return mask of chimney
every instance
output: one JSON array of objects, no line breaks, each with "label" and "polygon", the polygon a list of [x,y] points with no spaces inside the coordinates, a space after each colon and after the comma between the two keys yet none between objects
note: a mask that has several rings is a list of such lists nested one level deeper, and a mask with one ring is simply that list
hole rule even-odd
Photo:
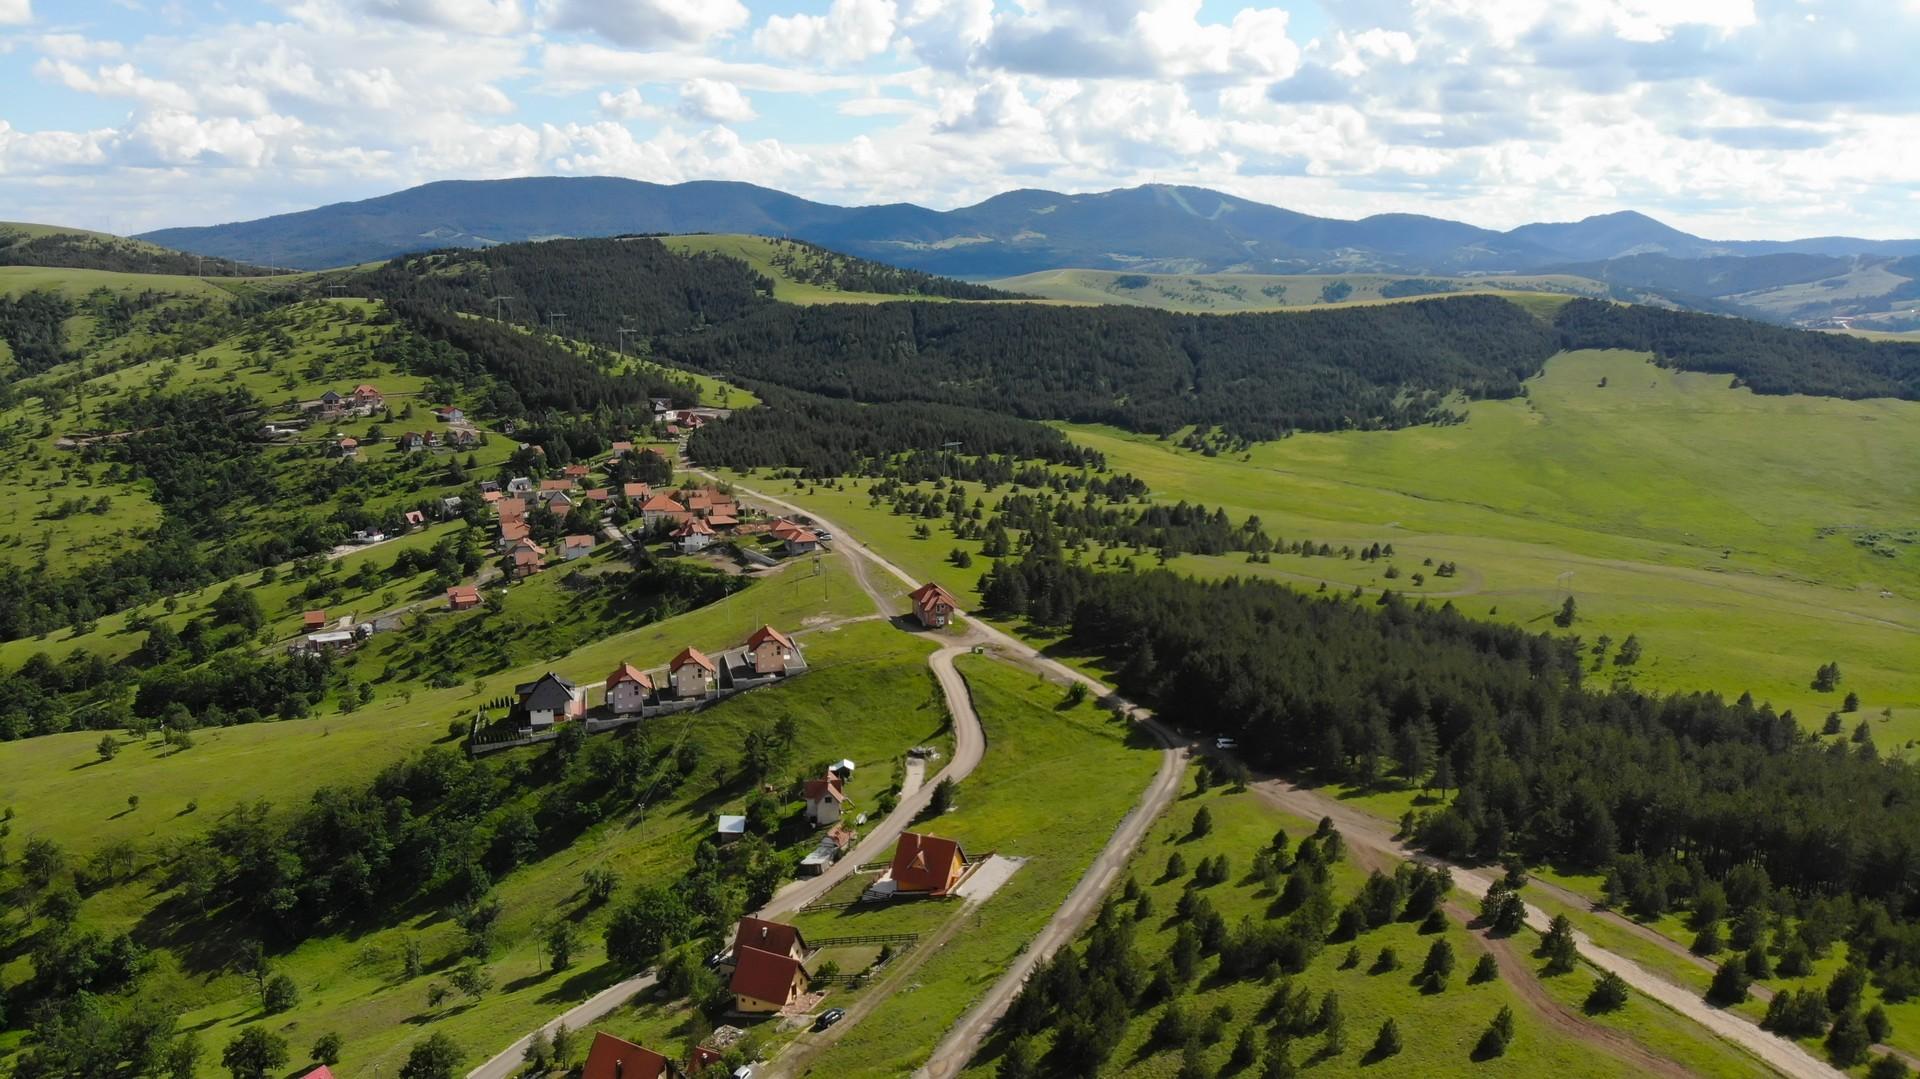
[{"label": "chimney", "polygon": [[614,1079],[623,1079],[624,1073],[624,1059],[616,1059],[614,1063]]}]

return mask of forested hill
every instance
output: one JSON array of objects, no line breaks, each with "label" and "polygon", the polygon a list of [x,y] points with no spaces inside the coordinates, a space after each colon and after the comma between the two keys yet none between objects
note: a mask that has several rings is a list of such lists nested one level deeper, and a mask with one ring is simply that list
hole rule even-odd
[{"label": "forested hill", "polygon": [[0,266],[35,266],[152,274],[207,275],[229,277],[270,275],[277,271],[224,258],[188,254],[145,242],[106,234],[46,227],[0,223]]},{"label": "forested hill", "polygon": [[1013,300],[1034,298],[1026,295],[843,254],[808,242],[783,238],[767,240],[769,259],[782,273],[796,281],[844,292],[970,300]]}]

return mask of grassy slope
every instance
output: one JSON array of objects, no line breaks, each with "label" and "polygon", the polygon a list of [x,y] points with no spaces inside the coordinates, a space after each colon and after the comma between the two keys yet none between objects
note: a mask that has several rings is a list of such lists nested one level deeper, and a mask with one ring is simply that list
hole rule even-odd
[{"label": "grassy slope", "polygon": [[[1338,970],[1348,945],[1329,945],[1294,982],[1315,992],[1337,991],[1347,1018],[1347,1051],[1337,1056],[1313,1060],[1322,1040],[1315,1035],[1294,1041],[1293,1061],[1317,1076],[1370,1075],[1632,1075],[1631,1067],[1552,1033],[1504,981],[1469,986],[1465,977],[1486,948],[1456,923],[1445,934],[1456,954],[1457,967],[1445,993],[1425,995],[1410,983],[1434,937],[1419,934],[1413,924],[1398,923],[1364,934],[1356,943],[1364,959],[1358,969]],[[1311,823],[1273,812],[1251,796],[1217,792],[1180,801],[1133,860],[1129,872],[1153,898],[1155,916],[1135,925],[1136,947],[1150,964],[1166,951],[1178,927],[1174,909],[1186,879],[1163,880],[1166,859],[1177,850],[1191,867],[1202,857],[1227,854],[1234,874],[1230,882],[1203,891],[1231,927],[1245,914],[1260,919],[1272,898],[1242,880],[1252,857],[1282,827],[1296,841],[1314,830]],[[1612,1020],[1701,1075],[1745,1076],[1757,1073],[1736,1052],[1705,1037],[1669,1013],[1639,1001]],[[1266,1024],[1257,1018],[1274,987],[1260,979],[1221,982],[1210,978],[1211,960],[1180,999],[1195,1018],[1224,1003],[1235,1013],[1226,1039],[1205,1048],[1207,1066],[1222,1067],[1239,1026],[1252,1021],[1263,1045]],[[1151,1030],[1164,1007],[1156,1005],[1133,1016],[1119,1047],[1101,1074],[1171,1078],[1180,1066],[1180,1051],[1150,1045]],[[1472,1062],[1469,1055],[1484,1026],[1503,1005],[1514,1009],[1517,1033],[1505,1056],[1489,1062]],[[1383,1063],[1363,1061],[1381,1023],[1391,1015],[1400,1026],[1405,1051]],[[1336,896],[1352,896],[1366,874],[1345,860],[1333,871]],[[1197,806],[1207,804],[1215,820],[1211,835],[1198,840],[1187,838],[1188,824]],[[1394,947],[1403,967],[1395,973],[1369,974],[1374,958],[1385,945]],[[991,1055],[976,1061],[967,1075],[990,1076],[997,1059]],[[1590,979],[1578,973],[1558,979],[1583,996]]]},{"label": "grassy slope", "polygon": [[[1259,516],[1278,531],[1321,539],[1394,541],[1408,573],[1425,557],[1459,562],[1463,574],[1450,583],[1431,578],[1426,591],[1465,593],[1454,601],[1473,614],[1498,606],[1501,617],[1541,628],[1565,592],[1555,583],[1567,572],[1583,615],[1575,630],[1584,636],[1640,634],[1648,653],[1638,677],[1650,687],[1750,690],[1814,723],[1839,703],[1837,694],[1814,694],[1806,685],[1818,663],[1837,659],[1870,713],[1892,705],[1897,721],[1878,741],[1888,747],[1920,734],[1920,683],[1909,661],[1920,633],[1920,550],[1879,557],[1823,527],[1911,528],[1920,520],[1920,486],[1902,462],[1920,458],[1920,409],[1909,403],[1759,396],[1726,389],[1724,378],[1659,370],[1631,353],[1583,353],[1556,358],[1522,401],[1477,403],[1464,426],[1303,437],[1257,447],[1249,460],[1209,459],[1113,432],[1075,431],[1076,437],[1107,452],[1114,467],[1141,475],[1164,497],[1181,496]],[[1279,560],[1259,570],[1386,586],[1359,562]],[[1208,571],[1241,572],[1250,567],[1229,561]]]},{"label": "grassy slope", "polygon": [[97,289],[126,293],[138,293],[151,290],[230,301],[234,293],[220,285],[222,281],[239,282],[269,280],[260,278],[221,279],[164,274],[147,274],[85,269],[24,266],[0,266],[0,295],[13,295],[36,290],[57,291],[74,298],[80,298]]},{"label": "grassy slope", "polygon": [[[1110,429],[1070,428],[1075,439],[1105,452],[1113,468],[1145,478],[1159,498],[1225,506],[1235,518],[1257,514],[1274,534],[1334,544],[1394,543],[1401,578],[1388,580],[1384,564],[1283,555],[1256,567],[1237,557],[1180,557],[1173,568],[1205,576],[1258,573],[1304,588],[1384,588],[1448,598],[1465,610],[1549,631],[1568,579],[1581,611],[1573,631],[1584,637],[1640,635],[1646,655],[1631,677],[1648,688],[1749,690],[1816,725],[1841,699],[1807,687],[1815,666],[1837,659],[1884,752],[1920,735],[1920,673],[1910,664],[1920,632],[1920,548],[1883,557],[1819,529],[1830,526],[1913,527],[1920,522],[1920,487],[1905,461],[1920,459],[1920,409],[1911,403],[1758,396],[1728,389],[1723,378],[1662,370],[1629,353],[1584,353],[1556,357],[1521,401],[1475,403],[1465,425],[1391,432],[1305,435],[1256,447],[1247,458],[1202,456]],[[843,522],[912,572],[969,588],[986,564],[959,571],[942,561],[957,543],[937,527],[932,540],[911,539],[913,521],[867,505],[866,485],[850,480],[842,490],[775,485],[786,496]],[[1459,576],[1410,583],[1426,558],[1458,563]],[[1877,722],[1884,707],[1895,709],[1891,725]],[[1609,664],[1598,678],[1623,673]]]},{"label": "grassy slope", "polygon": [[[1115,271],[1064,269],[1037,272],[990,282],[994,287],[1062,301],[1150,306],[1185,312],[1225,313],[1393,302],[1381,296],[1381,289],[1392,282],[1413,279],[1408,275],[1358,274],[1286,275],[1240,274],[1164,274],[1130,275]],[[1458,292],[1509,294],[1516,292],[1579,295],[1604,294],[1604,286],[1587,279],[1561,274],[1504,278],[1464,278],[1436,276],[1419,279],[1447,282]],[[1322,300],[1323,287],[1344,281],[1352,291],[1333,305]],[[1146,277],[1149,283],[1141,287],[1123,288],[1115,282],[1124,277]]]},{"label": "grassy slope", "polygon": [[[716,790],[705,765],[682,793],[644,818],[606,824],[501,882],[502,934],[491,970],[500,989],[473,1006],[452,1005],[430,1016],[424,1002],[428,977],[408,980],[398,971],[402,934],[418,934],[430,965],[455,946],[457,932],[433,911],[397,911],[395,923],[364,934],[310,941],[275,963],[302,986],[303,1004],[274,1025],[300,1049],[322,1030],[338,1030],[348,1038],[348,1059],[393,1068],[430,1021],[474,1049],[491,1051],[503,1031],[532,1025],[561,1002],[580,999],[619,975],[598,958],[599,914],[579,909],[577,891],[583,870],[605,864],[629,882],[684,869],[688,853],[710,826],[711,814],[742,794],[732,783]],[[108,763],[88,764],[96,736],[56,736],[17,743],[0,761],[0,802],[17,808],[16,831],[58,839],[81,857],[104,842],[127,837],[146,849],[205,829],[231,805],[263,798],[282,806],[297,804],[318,786],[362,783],[382,766],[442,737],[447,719],[548,665],[536,664],[489,681],[479,698],[467,687],[382,700],[354,716],[198,732],[196,747],[181,754],[133,746]],[[807,677],[666,723],[684,724],[716,765],[733,761],[743,730],[791,714],[801,725],[792,763],[850,755],[881,781],[906,748],[932,739],[942,721],[924,672],[927,643],[868,622],[810,634],[801,640],[815,668]],[[619,658],[661,663],[686,640],[711,648],[737,640],[740,625],[767,616],[788,625],[861,607],[864,597],[834,559],[832,572],[804,587],[745,592],[706,609],[581,648],[552,667],[581,680],[596,680]],[[212,921],[186,929],[186,940],[213,957],[216,967],[183,969],[179,957],[163,958],[159,974],[190,1013],[182,1020],[217,1046],[259,1014],[247,981],[216,969],[231,956],[202,934],[224,932]],[[156,870],[141,879],[88,898],[81,917],[86,924],[115,929],[141,921],[162,897]],[[561,911],[581,923],[584,957],[564,976],[544,973],[538,936]],[[127,792],[142,793],[141,809],[124,813]],[[182,812],[197,797],[198,811]]]},{"label": "grassy slope", "polygon": [[842,291],[796,280],[788,276],[770,261],[774,241],[766,237],[740,234],[701,234],[663,237],[662,242],[675,251],[691,254],[708,253],[721,255],[745,262],[757,272],[774,280],[774,298],[784,302],[805,305],[824,303],[867,303],[890,302],[913,299],[934,300],[938,298]]}]

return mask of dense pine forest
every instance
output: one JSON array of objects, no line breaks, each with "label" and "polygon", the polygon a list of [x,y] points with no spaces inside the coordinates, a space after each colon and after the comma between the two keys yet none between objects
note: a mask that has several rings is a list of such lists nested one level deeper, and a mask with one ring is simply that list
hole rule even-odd
[{"label": "dense pine forest", "polygon": [[1425,847],[1446,857],[1497,861],[1510,854],[1606,874],[1617,902],[1650,916],[1685,905],[1700,923],[1742,920],[1818,957],[1842,939],[1895,1000],[1920,991],[1920,771],[1880,759],[1864,725],[1854,738],[1822,741],[1767,705],[1705,693],[1653,696],[1632,690],[1583,687],[1579,639],[1489,623],[1389,594],[1376,601],[1315,597],[1262,581],[1200,582],[1162,571],[1134,574],[1099,573],[1037,550],[1021,561],[998,563],[981,585],[988,608],[1067,635],[1070,646],[1114,662],[1120,688],[1181,728],[1233,736],[1262,765],[1367,786],[1393,775],[1454,798],[1446,808],[1414,815],[1403,823]]},{"label": "dense pine forest", "polygon": [[781,239],[771,241],[775,250],[771,262],[788,276],[800,282],[847,292],[973,300],[1011,300],[1031,297],[986,286],[846,255],[800,240]]}]

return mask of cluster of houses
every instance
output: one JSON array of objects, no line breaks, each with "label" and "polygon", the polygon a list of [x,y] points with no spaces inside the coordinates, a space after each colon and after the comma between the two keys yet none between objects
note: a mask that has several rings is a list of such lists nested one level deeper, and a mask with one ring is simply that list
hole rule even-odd
[{"label": "cluster of houses", "polygon": [[761,626],[738,647],[726,649],[713,658],[691,646],[682,649],[663,670],[647,671],[622,661],[602,682],[601,716],[590,718],[588,688],[553,673],[516,687],[508,723],[534,736],[552,730],[556,724],[587,719],[589,732],[652,717],[682,711],[750,689],[756,688],[805,671],[808,667],[802,651],[791,636],[771,626]]},{"label": "cluster of houses", "polygon": [[[737,1028],[720,1027],[703,1043],[694,1049],[683,1068],[663,1054],[602,1031],[597,1032],[580,1075],[582,1079],[675,1079],[705,1074],[724,1059],[722,1050],[745,1033]],[[734,1074],[739,1079],[751,1074],[751,1069],[745,1068]]]},{"label": "cluster of houses", "polygon": [[373,635],[376,626],[370,622],[357,622],[351,614],[330,620],[324,608],[302,612],[302,635],[289,645],[289,651],[296,653],[324,653],[337,654],[351,651]]},{"label": "cluster of houses", "polygon": [[302,409],[319,420],[331,422],[345,419],[369,416],[385,408],[385,396],[375,387],[369,384],[361,384],[344,393],[330,389],[322,393],[316,400],[303,403]]}]

